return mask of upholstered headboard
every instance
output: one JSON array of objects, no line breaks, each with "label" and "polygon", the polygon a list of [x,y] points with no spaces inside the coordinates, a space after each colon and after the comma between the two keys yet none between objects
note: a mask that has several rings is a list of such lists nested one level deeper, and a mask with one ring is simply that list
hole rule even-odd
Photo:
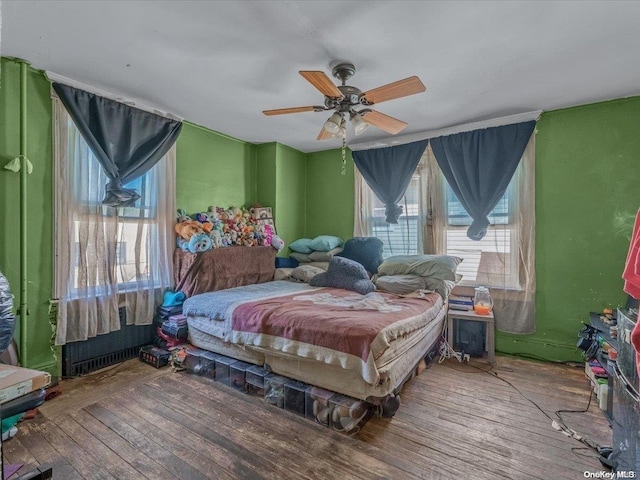
[{"label": "upholstered headboard", "polygon": [[195,254],[176,249],[174,253],[174,276],[175,290],[184,292],[188,297],[201,293],[251,284],[262,283],[273,280],[275,272],[275,262],[276,250],[270,246],[252,247],[233,246],[235,247],[217,248]]}]

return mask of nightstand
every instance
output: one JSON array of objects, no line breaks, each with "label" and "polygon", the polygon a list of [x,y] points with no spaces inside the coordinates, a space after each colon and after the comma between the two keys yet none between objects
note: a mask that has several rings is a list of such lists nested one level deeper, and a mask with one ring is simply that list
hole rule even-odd
[{"label": "nightstand", "polygon": [[452,309],[448,309],[447,316],[447,341],[450,347],[453,348],[454,330],[454,319],[481,322],[486,323],[485,346],[487,353],[487,358],[490,364],[495,364],[495,319],[494,321],[493,311],[486,315],[479,315],[473,311],[465,311]]}]

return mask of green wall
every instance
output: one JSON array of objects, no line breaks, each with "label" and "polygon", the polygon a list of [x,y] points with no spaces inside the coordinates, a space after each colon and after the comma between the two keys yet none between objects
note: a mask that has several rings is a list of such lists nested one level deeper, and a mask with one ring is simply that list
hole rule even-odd
[{"label": "green wall", "polygon": [[[27,91],[27,156],[33,164],[33,172],[27,179],[28,244],[27,248],[28,268],[28,283],[27,350],[21,354],[22,366],[45,370],[57,375],[57,363],[49,344],[52,332],[48,319],[48,302],[52,294],[53,250],[52,171],[52,117],[49,84],[41,73],[29,67]],[[7,278],[14,296],[16,310],[20,301],[20,240],[19,231],[20,175],[3,169],[7,162],[19,155],[20,117],[19,101],[20,95],[20,84],[19,63],[1,58],[0,85],[0,269]],[[17,323],[15,337],[18,342],[20,327]]]},{"label": "green wall", "polygon": [[640,205],[640,97],[636,97],[545,113],[538,122],[536,142],[536,272],[537,286],[536,307],[537,333],[529,336],[498,335],[497,348],[504,352],[528,354],[554,360],[578,359],[575,344],[582,321],[588,321],[588,313],[623,304],[626,300],[621,277],[628,249],[633,219]]},{"label": "green wall", "polygon": [[[306,155],[288,146],[273,142],[257,146],[257,203],[271,207],[274,217],[277,234],[288,244],[304,235],[305,227],[305,189]],[[285,247],[277,256],[288,256],[289,250]]]},{"label": "green wall", "polygon": [[312,238],[323,234],[339,236],[345,240],[353,236],[354,202],[354,187],[353,162],[350,151],[347,152],[346,175],[341,175],[342,157],[340,148],[332,150],[307,154],[306,223],[306,237]]},{"label": "green wall", "polygon": [[[307,155],[285,145],[277,144],[276,189],[276,195],[274,216],[278,235],[288,244],[304,236],[306,224],[306,201],[305,197],[306,183],[306,163]],[[286,248],[280,252],[278,256],[289,256]]]},{"label": "green wall", "polygon": [[176,205],[190,214],[207,210],[209,206],[220,206],[226,208],[233,206],[245,206],[255,202],[256,196],[256,165],[257,151],[256,146],[184,121],[182,130],[177,142],[176,191]]}]

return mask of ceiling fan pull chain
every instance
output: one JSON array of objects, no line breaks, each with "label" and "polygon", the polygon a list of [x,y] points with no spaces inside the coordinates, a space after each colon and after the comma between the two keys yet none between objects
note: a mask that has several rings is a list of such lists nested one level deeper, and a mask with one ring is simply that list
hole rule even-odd
[{"label": "ceiling fan pull chain", "polygon": [[345,154],[346,150],[346,133],[345,129],[343,129],[342,134],[342,163],[341,174],[342,176],[346,175],[346,158]]}]

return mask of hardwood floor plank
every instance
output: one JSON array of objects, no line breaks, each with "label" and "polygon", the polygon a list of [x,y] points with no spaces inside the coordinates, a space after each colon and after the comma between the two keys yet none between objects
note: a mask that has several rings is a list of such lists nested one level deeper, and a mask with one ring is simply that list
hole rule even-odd
[{"label": "hardwood floor plank", "polygon": [[142,478],[148,478],[141,472],[133,468],[99,439],[94,436],[72,417],[65,415],[57,418],[53,420],[55,424],[77,444],[82,447],[76,453],[92,460],[103,470],[107,472],[115,478],[119,480],[138,480]]},{"label": "hardwood floor plank", "polygon": [[102,470],[99,460],[95,463],[88,455],[79,454],[83,450],[81,445],[78,444],[66,434],[51,420],[46,420],[40,424],[42,437],[68,461],[71,466],[84,478],[91,478],[97,480],[119,480],[107,472]]},{"label": "hardwood floor plank", "polygon": [[[252,414],[244,420],[259,428],[265,429],[265,425],[270,425],[265,433],[272,432],[284,441],[289,442],[292,448],[312,452],[315,457],[325,458],[335,466],[337,462],[353,475],[363,476],[365,478],[394,477],[402,474],[409,475],[414,472],[393,469],[396,465],[392,462],[387,465],[377,459],[385,454],[377,449],[372,449],[360,442],[355,442],[349,437],[326,428],[293,414],[264,403],[262,400],[244,395],[230,388],[219,388],[217,384],[209,382],[205,379],[194,377],[201,385],[193,385],[192,379],[187,376],[183,376],[176,381],[189,385],[201,395],[205,402],[215,401],[222,409],[229,403],[225,396],[228,392],[240,401],[247,401],[261,408],[252,410]],[[246,410],[239,406],[228,413],[241,418]],[[359,465],[357,473],[353,471],[354,460]],[[284,425],[282,418],[290,419]],[[337,440],[325,442],[324,438]],[[158,382],[150,382],[161,388]],[[323,431],[331,436],[325,437]],[[231,406],[226,406],[227,412]]]},{"label": "hardwood floor plank", "polygon": [[[188,445],[197,445],[198,451],[205,455],[229,473],[246,479],[261,478],[286,478],[287,472],[270,463],[254,462],[259,453],[255,449],[249,450],[245,448],[243,444],[251,444],[249,439],[241,435],[238,443],[229,440],[220,434],[220,424],[216,423],[215,430],[200,422],[191,415],[183,415],[174,408],[166,404],[157,396],[150,397],[139,394],[139,388],[135,392],[121,397],[127,401],[127,409],[171,435]],[[138,403],[138,399],[152,399],[156,400],[151,409]]]},{"label": "hardwood floor plank", "polygon": [[[369,468],[370,459],[364,458],[357,471],[353,470],[353,462],[339,462],[335,450],[342,448],[339,442],[319,441],[319,435],[325,434],[316,430],[322,427],[266,404],[261,400],[255,399],[258,403],[255,408],[247,409],[241,402],[253,400],[228,388],[221,392],[214,383],[205,384],[184,377],[171,383],[186,381],[189,388],[198,393],[198,397],[192,395],[189,407],[179,406],[177,410],[188,415],[191,408],[195,409],[199,418],[211,418],[217,426],[226,425],[229,436],[239,423],[246,425],[244,429],[252,438],[250,445],[262,444],[266,451],[263,461],[269,461],[275,459],[279,462],[287,462],[291,464],[291,470],[305,474],[312,478],[322,478],[326,475],[340,475],[346,478],[374,479],[385,478],[384,471],[378,472]],[[160,395],[165,394],[177,400],[183,388],[178,388],[174,385],[164,386],[155,382],[150,382],[158,389],[152,395]],[[229,401],[228,395],[239,396],[233,403]],[[270,451],[276,449],[277,455]],[[330,430],[329,434],[338,435]],[[327,462],[327,455],[331,461]]]},{"label": "hardwood floor plank", "polygon": [[156,443],[155,439],[143,432],[138,431],[129,424],[129,418],[123,419],[118,415],[106,408],[98,404],[93,404],[86,407],[84,410],[124,438],[135,448],[139,450],[160,464],[178,478],[182,480],[200,480],[208,478],[179,457],[180,452],[173,453],[172,449],[162,444]]},{"label": "hardwood floor plank", "polygon": [[123,459],[129,463],[132,467],[143,475],[150,479],[157,480],[175,480],[175,475],[170,472],[161,465],[145,454],[132,446],[129,442],[85,411],[81,410],[71,413],[71,417],[83,426],[87,431],[100,440]]},{"label": "hardwood floor plank", "polygon": [[203,377],[154,368],[135,360],[97,374],[60,383],[64,394],[41,407],[41,415],[20,425],[17,437],[5,444],[5,460],[33,466],[51,462],[56,480],[134,479],[184,480],[209,479],[234,480],[339,480],[348,479],[439,480],[460,479],[489,480],[510,479],[569,480],[603,470],[593,451],[573,451],[583,445],[553,429],[550,417],[556,419],[556,410],[582,410],[586,412],[561,414],[568,426],[605,446],[611,443],[611,431],[594,398],[586,410],[591,392],[582,369],[564,365],[544,364],[501,356],[488,374],[488,364],[461,364],[452,359],[435,365],[406,384],[401,394],[401,408],[393,419],[373,418],[352,438]]},{"label": "hardwood floor plank", "polygon": [[44,416],[40,415],[35,418],[21,423],[18,433],[14,439],[19,441],[29,452],[32,457],[36,459],[36,465],[30,465],[28,469],[21,470],[20,473],[27,473],[40,465],[47,464],[52,465],[55,472],[54,478],[58,479],[81,480],[83,478],[63,455],[48,442],[44,435],[44,430],[47,429],[48,421]]}]

